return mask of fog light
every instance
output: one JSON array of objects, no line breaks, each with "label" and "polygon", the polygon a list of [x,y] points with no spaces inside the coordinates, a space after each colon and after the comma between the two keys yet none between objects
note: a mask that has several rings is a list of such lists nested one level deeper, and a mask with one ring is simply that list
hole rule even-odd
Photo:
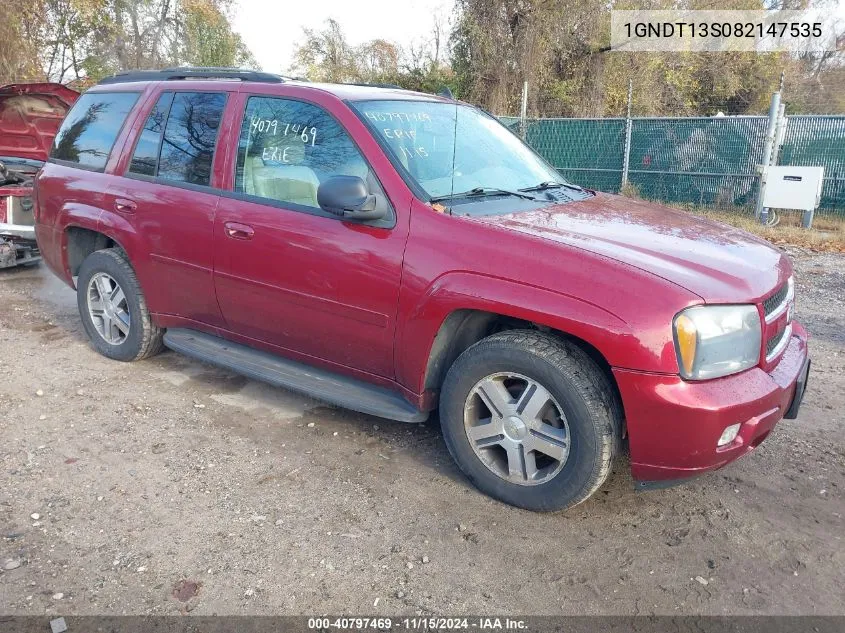
[{"label": "fog light", "polygon": [[736,437],[740,428],[741,424],[737,424],[731,425],[725,428],[718,441],[717,444],[718,447],[724,446],[732,442]]}]

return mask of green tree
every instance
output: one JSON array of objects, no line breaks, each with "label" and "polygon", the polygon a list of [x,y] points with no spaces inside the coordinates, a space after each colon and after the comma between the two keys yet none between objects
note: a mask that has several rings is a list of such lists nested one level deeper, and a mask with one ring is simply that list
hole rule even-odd
[{"label": "green tree", "polygon": [[428,41],[431,45],[413,44],[404,48],[395,43],[382,39],[374,39],[357,46],[349,44],[340,24],[330,18],[320,30],[304,29],[304,40],[295,48],[293,74],[302,75],[313,81],[386,84],[394,84],[407,89],[429,92],[436,92],[445,87],[454,88],[454,76],[448,64],[444,63],[445,53],[445,27],[442,20],[436,19],[432,36]]},{"label": "green tree", "polygon": [[43,19],[41,0],[17,0],[0,2],[0,85],[15,81],[30,81],[44,78],[38,54],[37,36]]},{"label": "green tree", "polygon": [[197,66],[236,67],[258,68],[258,64],[240,36],[232,31],[230,23],[219,7],[209,0],[185,0],[183,4],[184,12],[186,42],[184,59],[187,64]]},{"label": "green tree", "polygon": [[[616,0],[611,3],[601,0],[458,0],[456,22],[452,34],[452,63],[459,96],[501,114],[516,114],[519,110],[523,82],[529,82],[529,116],[617,116],[625,113],[629,79],[634,83],[634,113],[639,115],[736,114],[764,112],[772,91],[777,88],[782,70],[795,85],[806,85],[810,64],[786,53],[759,54],[751,52],[709,53],[625,53],[610,50],[610,9],[675,8],[719,9],[763,9],[763,0]],[[834,56],[828,55],[825,60],[815,56],[814,62],[829,64],[819,76],[822,84],[835,85]]]},{"label": "green tree", "polygon": [[254,58],[240,36],[232,31],[229,16],[232,0],[17,0],[0,4],[0,77],[1,81],[44,80],[70,82],[82,89],[106,75],[125,70],[159,68],[176,65],[257,66]]},{"label": "green tree", "polygon": [[320,30],[304,29],[304,41],[295,48],[293,73],[303,75],[314,81],[339,82],[361,81],[361,68],[356,64],[355,52],[347,40],[339,23],[333,19],[325,21],[325,27]]}]

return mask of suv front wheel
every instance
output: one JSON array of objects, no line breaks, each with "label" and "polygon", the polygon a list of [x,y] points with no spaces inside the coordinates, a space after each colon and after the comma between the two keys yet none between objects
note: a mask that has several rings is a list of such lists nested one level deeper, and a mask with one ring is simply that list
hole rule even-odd
[{"label": "suv front wheel", "polygon": [[583,350],[571,342],[532,330],[516,330],[491,335],[467,349],[449,370],[441,393],[440,420],[447,447],[461,469],[482,492],[509,504],[536,511],[551,511],[571,507],[589,498],[607,478],[621,441],[621,408],[607,376]]},{"label": "suv front wheel", "polygon": [[124,252],[119,249],[104,249],[91,254],[82,262],[77,280],[77,303],[84,328],[96,350],[104,356],[121,361],[134,361],[154,355],[162,349],[163,331],[153,323],[137,278]]}]

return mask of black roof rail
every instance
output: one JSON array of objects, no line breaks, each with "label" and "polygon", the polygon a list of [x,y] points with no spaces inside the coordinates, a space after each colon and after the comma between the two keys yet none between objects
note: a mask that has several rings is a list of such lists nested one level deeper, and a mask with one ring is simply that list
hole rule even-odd
[{"label": "black roof rail", "polygon": [[166,81],[192,79],[225,79],[266,83],[281,83],[286,80],[279,75],[246,69],[215,67],[175,67],[161,70],[134,70],[126,71],[101,79],[97,85],[102,85],[131,82],[154,81]]},{"label": "black roof rail", "polygon": [[380,88],[399,89],[403,89],[402,87],[396,84],[388,83],[377,83],[355,82],[343,82],[347,85],[356,86],[373,87]]}]

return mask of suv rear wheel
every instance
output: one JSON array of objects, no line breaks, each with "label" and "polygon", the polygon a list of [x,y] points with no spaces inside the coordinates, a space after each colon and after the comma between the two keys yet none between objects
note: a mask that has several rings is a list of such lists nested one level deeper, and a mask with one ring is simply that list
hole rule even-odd
[{"label": "suv rear wheel", "polygon": [[609,379],[584,351],[572,343],[536,331],[517,330],[495,334],[473,345],[458,358],[447,374],[440,400],[440,420],[447,447],[461,469],[481,491],[506,503],[535,511],[550,511],[571,507],[589,498],[607,478],[621,441],[621,410]]},{"label": "suv rear wheel", "polygon": [[130,361],[142,359],[158,353],[162,348],[163,331],[153,323],[137,278],[124,252],[119,249],[104,249],[90,254],[81,265],[77,281],[77,303],[84,328],[96,350],[104,356],[121,361]]}]

